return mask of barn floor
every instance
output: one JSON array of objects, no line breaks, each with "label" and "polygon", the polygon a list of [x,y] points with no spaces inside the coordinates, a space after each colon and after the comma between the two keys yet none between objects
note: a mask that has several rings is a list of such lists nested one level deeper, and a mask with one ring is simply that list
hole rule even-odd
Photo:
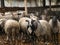
[{"label": "barn floor", "polygon": [[[33,43],[30,42],[29,43],[24,43],[23,42],[19,40],[18,41],[17,40],[13,42],[8,42],[5,40],[6,39],[6,35],[0,35],[0,45],[33,45]],[[38,42],[38,43],[36,43],[36,45],[45,45],[43,42]],[[48,43],[48,45],[55,45],[51,42],[51,43]],[[59,45],[60,45],[60,36],[59,36]],[[59,34],[60,35],[60,34]],[[35,45],[35,44],[34,45]]]}]

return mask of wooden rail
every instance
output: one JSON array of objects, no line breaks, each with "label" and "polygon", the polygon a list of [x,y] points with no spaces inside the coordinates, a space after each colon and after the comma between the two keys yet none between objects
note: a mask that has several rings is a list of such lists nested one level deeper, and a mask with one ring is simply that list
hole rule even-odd
[{"label": "wooden rail", "polygon": [[[4,12],[13,11],[21,10],[25,10],[25,8],[23,7],[5,7],[1,8],[0,6],[0,12]],[[38,10],[42,9],[46,9],[50,7],[48,6],[44,6],[46,7],[27,7],[28,12],[29,11],[31,10],[35,10],[40,9]],[[60,5],[56,5],[58,6],[51,6],[51,8],[60,8]]]}]

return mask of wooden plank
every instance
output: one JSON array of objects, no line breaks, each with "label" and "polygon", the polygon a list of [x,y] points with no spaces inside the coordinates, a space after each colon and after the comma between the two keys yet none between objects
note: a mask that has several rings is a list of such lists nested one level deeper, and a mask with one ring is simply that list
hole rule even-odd
[{"label": "wooden plank", "polygon": [[25,10],[25,15],[27,15],[27,0],[24,0]]}]

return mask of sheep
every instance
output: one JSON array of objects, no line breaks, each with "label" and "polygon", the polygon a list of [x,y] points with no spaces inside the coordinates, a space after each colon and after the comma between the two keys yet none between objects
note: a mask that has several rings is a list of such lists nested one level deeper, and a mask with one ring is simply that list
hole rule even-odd
[{"label": "sheep", "polygon": [[49,24],[50,24],[52,31],[51,29],[52,38],[55,43],[58,42],[58,35],[60,28],[59,29],[60,25],[59,27],[60,23],[56,16],[53,16],[53,18],[49,20]]},{"label": "sheep", "polygon": [[21,17],[19,21],[20,29],[20,33],[22,34],[23,33],[24,34],[23,37],[24,35],[29,37],[30,39],[29,35],[32,31],[33,30],[28,30],[28,27],[29,29],[32,24],[31,23],[31,19],[27,17],[22,17],[22,19]]},{"label": "sheep", "polygon": [[35,28],[38,28],[33,30],[36,30],[34,31],[37,37],[41,36],[40,35],[44,36],[42,35],[46,35],[50,37],[51,37],[51,28],[49,24],[46,20],[37,20],[39,19],[35,16],[30,16],[31,19],[35,21],[32,23],[36,23],[34,24]]},{"label": "sheep", "polygon": [[[35,31],[33,32],[38,39],[41,37],[47,36],[48,38],[46,39],[50,39],[47,41],[50,41],[51,37],[51,28],[49,24],[46,20],[35,20],[33,23],[32,28],[34,24],[35,29],[32,29]],[[46,41],[45,39],[44,41]]]},{"label": "sheep", "polygon": [[4,28],[5,21],[8,19],[2,18],[4,19],[0,19],[0,34],[4,34],[5,33]]},{"label": "sheep", "polygon": [[19,27],[19,22],[18,22],[15,20],[10,19],[6,21],[4,26],[5,32],[7,35],[7,39],[5,40],[9,41],[13,40],[14,41],[15,40],[15,36],[18,36],[19,35],[20,25]]},{"label": "sheep", "polygon": [[[51,28],[49,24],[46,20],[39,20],[40,24],[41,24],[42,30],[40,33],[42,36],[45,36],[47,40],[43,40],[46,41],[52,41],[50,40],[51,38]],[[47,36],[48,37],[46,37],[46,36]]]},{"label": "sheep", "polygon": [[[36,20],[38,19],[34,20],[35,19],[31,20],[31,24],[33,24],[29,27],[31,28],[28,28],[28,30],[26,31],[30,32],[28,31],[29,30],[31,30],[33,31],[29,34],[31,34],[31,38],[34,44],[34,41],[36,44],[35,40],[36,42],[36,38],[39,42],[41,39],[42,38],[44,38],[44,42],[49,41],[51,41],[51,28],[49,24],[46,20]],[[45,41],[45,39],[46,39],[46,40]]]}]

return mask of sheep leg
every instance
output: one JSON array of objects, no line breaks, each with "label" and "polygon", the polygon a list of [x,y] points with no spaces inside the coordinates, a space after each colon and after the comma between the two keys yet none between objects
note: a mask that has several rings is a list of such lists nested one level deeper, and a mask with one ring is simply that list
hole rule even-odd
[{"label": "sheep leg", "polygon": [[45,35],[44,38],[45,36],[45,42],[48,42],[49,40],[49,35]]},{"label": "sheep leg", "polygon": [[20,40],[19,39],[19,31],[17,30],[15,31],[16,37],[16,39]]},{"label": "sheep leg", "polygon": [[48,35],[47,40],[50,42],[52,42],[52,38],[51,35]]},{"label": "sheep leg", "polygon": [[22,31],[20,35],[21,36],[20,39],[22,40],[24,36],[24,33]]},{"label": "sheep leg", "polygon": [[8,33],[7,35],[7,39],[6,39],[8,42],[9,38]]},{"label": "sheep leg", "polygon": [[52,31],[52,40],[54,44],[55,38],[54,33]]},{"label": "sheep leg", "polygon": [[28,35],[29,34],[25,33],[26,39],[28,39]]},{"label": "sheep leg", "polygon": [[7,35],[5,43],[7,43],[11,41],[10,36],[10,35],[7,31]]},{"label": "sheep leg", "polygon": [[10,41],[10,33],[8,29],[6,41]]},{"label": "sheep leg", "polygon": [[53,34],[53,42],[55,42],[55,34]]},{"label": "sheep leg", "polygon": [[13,27],[12,32],[12,39],[14,42],[15,38],[15,29]]},{"label": "sheep leg", "polygon": [[20,29],[19,34],[19,38],[21,41],[23,37],[23,33]]},{"label": "sheep leg", "polygon": [[44,43],[46,40],[45,35],[43,37],[44,39]]},{"label": "sheep leg", "polygon": [[51,40],[51,36],[49,35],[46,36],[46,41],[50,42],[49,41]]},{"label": "sheep leg", "polygon": [[56,43],[56,35],[57,34],[53,33],[53,39],[55,45]]},{"label": "sheep leg", "polygon": [[58,36],[56,33],[55,33],[53,35],[54,44],[57,44],[58,45],[57,41],[58,42],[57,40]]},{"label": "sheep leg", "polygon": [[31,37],[30,39],[30,35],[27,30],[26,35],[28,40],[29,39],[30,41]]},{"label": "sheep leg", "polygon": [[56,34],[56,44],[58,45],[58,31]]}]

